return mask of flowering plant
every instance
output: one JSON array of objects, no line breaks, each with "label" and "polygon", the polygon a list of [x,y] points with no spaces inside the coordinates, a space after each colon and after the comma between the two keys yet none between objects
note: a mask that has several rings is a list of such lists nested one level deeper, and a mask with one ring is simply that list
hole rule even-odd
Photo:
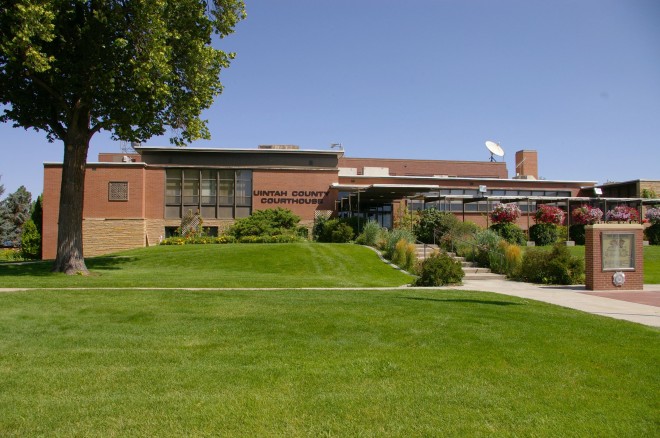
[{"label": "flowering plant", "polygon": [[656,207],[654,208],[649,208],[646,213],[645,216],[648,221],[654,224],[660,224],[660,208]]},{"label": "flowering plant", "polygon": [[562,224],[564,220],[565,213],[561,208],[553,206],[543,204],[538,206],[537,210],[535,214],[535,221],[538,225],[540,223],[553,224]]},{"label": "flowering plant", "polygon": [[635,222],[639,221],[639,214],[637,210],[631,207],[624,205],[619,205],[613,209],[608,211],[606,215],[606,221],[627,222]]},{"label": "flowering plant", "polygon": [[594,207],[588,205],[584,205],[573,209],[572,214],[572,219],[575,224],[590,225],[601,221],[603,216],[603,212],[600,208]]},{"label": "flowering plant", "polygon": [[510,203],[508,204],[497,204],[493,209],[490,215],[491,220],[495,223],[509,223],[514,222],[521,216],[521,212],[517,204]]}]

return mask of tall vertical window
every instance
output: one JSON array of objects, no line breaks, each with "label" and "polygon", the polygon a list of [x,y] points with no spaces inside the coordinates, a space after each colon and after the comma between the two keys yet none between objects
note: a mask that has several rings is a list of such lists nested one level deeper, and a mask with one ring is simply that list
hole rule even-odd
[{"label": "tall vertical window", "polygon": [[165,216],[169,218],[172,217],[181,217],[181,203],[182,199],[181,194],[181,185],[182,171],[177,169],[170,170],[167,170],[166,183],[166,207]]},{"label": "tall vertical window", "polygon": [[215,201],[217,189],[216,191],[217,183],[216,172],[209,170],[202,170],[201,173],[202,177],[201,190],[202,201],[202,205],[215,205],[216,199]]},{"label": "tall vertical window", "polygon": [[170,218],[181,217],[182,212],[199,209],[203,218],[232,218],[250,216],[252,208],[252,170],[178,169],[167,169],[166,174],[166,217]]},{"label": "tall vertical window", "polygon": [[236,210],[235,217],[248,217],[251,213],[252,197],[252,172],[249,170],[240,170],[236,172]]},{"label": "tall vertical window", "polygon": [[183,203],[184,207],[195,208],[199,206],[199,196],[200,180],[199,182],[200,170],[184,170],[183,175]]}]

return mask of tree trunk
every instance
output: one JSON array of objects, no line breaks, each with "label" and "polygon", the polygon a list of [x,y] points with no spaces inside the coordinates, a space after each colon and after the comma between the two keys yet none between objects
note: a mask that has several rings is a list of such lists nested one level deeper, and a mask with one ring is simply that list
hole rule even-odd
[{"label": "tree trunk", "polygon": [[91,137],[86,126],[76,126],[72,123],[64,140],[64,154],[60,195],[58,227],[58,234],[57,253],[53,271],[69,274],[88,274],[83,255],[83,238],[82,234],[83,216],[84,185],[87,154]]}]

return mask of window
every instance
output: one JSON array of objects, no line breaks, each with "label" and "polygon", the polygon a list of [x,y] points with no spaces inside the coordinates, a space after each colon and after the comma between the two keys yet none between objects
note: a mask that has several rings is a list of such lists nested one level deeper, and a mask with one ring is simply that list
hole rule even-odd
[{"label": "window", "polygon": [[199,206],[199,186],[200,188],[199,173],[201,173],[197,170],[185,170],[183,173],[183,204],[186,206]]},{"label": "window", "polygon": [[201,190],[202,202],[203,205],[215,205],[216,201],[216,189],[217,185],[216,172],[209,170],[203,170],[201,174],[202,176]]},{"label": "window", "polygon": [[189,210],[200,211],[203,218],[224,218],[228,219],[249,216],[252,210],[252,170],[183,169],[167,169],[166,174],[166,208],[165,217],[170,218],[180,218],[182,213]]},{"label": "window", "polygon": [[166,193],[166,204],[181,204],[181,170],[167,170]]},{"label": "window", "polygon": [[128,182],[108,182],[108,201],[128,201]]}]

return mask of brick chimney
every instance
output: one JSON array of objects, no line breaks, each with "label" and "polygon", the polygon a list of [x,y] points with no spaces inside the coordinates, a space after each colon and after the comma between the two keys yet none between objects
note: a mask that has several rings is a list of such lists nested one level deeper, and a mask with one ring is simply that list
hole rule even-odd
[{"label": "brick chimney", "polygon": [[516,152],[515,157],[515,174],[514,178],[521,179],[538,179],[538,158],[536,150],[521,150]]}]

